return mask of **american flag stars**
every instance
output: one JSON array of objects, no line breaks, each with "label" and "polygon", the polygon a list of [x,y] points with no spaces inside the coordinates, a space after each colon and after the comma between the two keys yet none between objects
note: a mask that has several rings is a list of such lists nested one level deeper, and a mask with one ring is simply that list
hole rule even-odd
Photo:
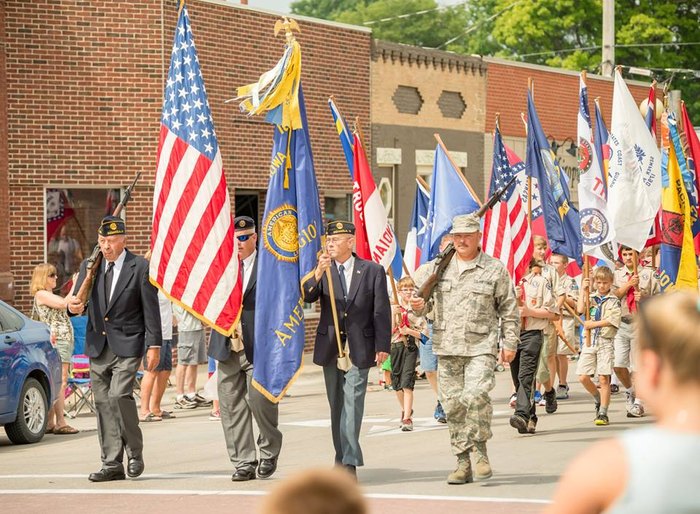
[{"label": "american flag stars", "polygon": [[218,150],[218,144],[208,101],[193,37],[187,12],[185,10],[185,26],[178,26],[172,51],[170,68],[166,83],[162,114],[162,123],[180,138],[212,160]]}]

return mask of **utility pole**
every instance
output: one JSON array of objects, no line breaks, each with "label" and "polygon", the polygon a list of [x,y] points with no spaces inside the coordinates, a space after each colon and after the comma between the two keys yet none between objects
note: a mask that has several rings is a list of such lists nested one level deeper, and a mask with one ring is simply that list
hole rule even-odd
[{"label": "utility pole", "polygon": [[614,0],[603,0],[603,18],[602,23],[603,27],[602,44],[602,55],[601,72],[603,76],[613,76],[613,72],[615,65],[615,5]]}]

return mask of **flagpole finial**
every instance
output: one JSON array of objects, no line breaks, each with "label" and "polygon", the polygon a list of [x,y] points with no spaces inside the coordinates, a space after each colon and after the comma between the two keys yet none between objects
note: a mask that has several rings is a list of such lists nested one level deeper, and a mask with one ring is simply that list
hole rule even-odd
[{"label": "flagpole finial", "polygon": [[500,130],[500,112],[496,112],[495,118],[496,120],[495,125],[496,123],[496,128]]},{"label": "flagpole finial", "polygon": [[294,19],[290,19],[286,17],[282,17],[284,18],[275,22],[274,31],[274,35],[278,36],[281,30],[284,29],[287,43],[291,43],[295,39],[294,36],[293,31],[302,32],[298,24]]},{"label": "flagpole finial", "polygon": [[587,70],[583,69],[581,72],[581,77],[584,84],[586,84],[587,80]]},{"label": "flagpole finial", "polygon": [[178,14],[182,11],[185,5],[185,0],[180,0],[179,3]]}]

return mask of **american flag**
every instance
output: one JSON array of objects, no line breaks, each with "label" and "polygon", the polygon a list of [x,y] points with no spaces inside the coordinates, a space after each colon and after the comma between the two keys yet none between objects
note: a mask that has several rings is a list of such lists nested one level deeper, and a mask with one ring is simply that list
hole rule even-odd
[{"label": "american flag", "polygon": [[186,6],[180,11],[172,49],[171,62],[164,94],[156,179],[153,205],[152,254],[150,264],[150,278],[167,296],[222,333],[231,334],[240,310],[242,289],[237,248],[235,244],[229,197],[221,157]]},{"label": "american flag", "polygon": [[[527,218],[527,210],[521,198],[521,186],[522,178],[518,178],[510,187],[496,205],[485,216],[482,246],[485,253],[502,261],[517,285],[527,272],[528,267],[533,251],[531,232]],[[501,137],[500,130],[496,128],[494,139],[493,165],[490,192],[490,196],[504,186],[514,175],[523,177],[524,164],[520,161],[515,167],[510,165],[506,149]]]}]

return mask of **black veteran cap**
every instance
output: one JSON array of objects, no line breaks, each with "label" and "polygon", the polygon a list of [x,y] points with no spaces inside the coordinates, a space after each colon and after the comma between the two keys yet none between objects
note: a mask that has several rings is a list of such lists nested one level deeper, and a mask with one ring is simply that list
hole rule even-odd
[{"label": "black veteran cap", "polygon": [[249,229],[255,229],[255,221],[251,218],[247,216],[239,216],[234,219],[234,230],[239,231]]},{"label": "black veteran cap", "polygon": [[125,223],[124,220],[119,217],[110,215],[103,218],[99,229],[97,234],[104,236],[121,235],[126,233]]},{"label": "black veteran cap", "polygon": [[327,235],[348,234],[355,235],[355,228],[354,224],[348,221],[341,220],[337,220],[328,223],[327,228]]}]

